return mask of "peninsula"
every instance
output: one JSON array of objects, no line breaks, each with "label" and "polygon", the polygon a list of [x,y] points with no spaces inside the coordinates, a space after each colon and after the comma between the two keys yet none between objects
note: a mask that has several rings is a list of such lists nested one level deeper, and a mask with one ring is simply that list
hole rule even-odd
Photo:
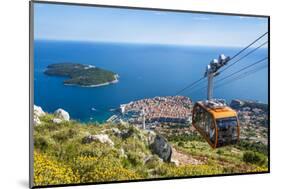
[{"label": "peninsula", "polygon": [[118,75],[114,72],[99,68],[92,65],[81,64],[73,63],[56,63],[58,64],[54,64],[48,65],[47,70],[44,71],[45,74],[51,76],[59,76],[68,77],[68,79],[64,80],[64,84],[67,85],[77,85],[83,87],[95,87],[107,85],[109,84],[118,82]]}]

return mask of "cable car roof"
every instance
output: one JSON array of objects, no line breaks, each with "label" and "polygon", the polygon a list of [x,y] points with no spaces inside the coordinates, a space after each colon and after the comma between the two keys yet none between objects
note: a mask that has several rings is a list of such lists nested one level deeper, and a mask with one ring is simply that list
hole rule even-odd
[{"label": "cable car roof", "polygon": [[215,119],[217,119],[229,117],[236,117],[237,115],[236,111],[235,111],[232,109],[226,106],[224,107],[214,108],[210,108],[206,106],[201,102],[199,101],[200,102],[196,102],[207,111],[212,114]]}]

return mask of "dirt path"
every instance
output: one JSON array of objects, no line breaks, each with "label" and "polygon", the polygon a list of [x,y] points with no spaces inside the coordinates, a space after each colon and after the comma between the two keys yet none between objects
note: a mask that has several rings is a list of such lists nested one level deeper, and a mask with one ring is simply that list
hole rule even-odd
[{"label": "dirt path", "polygon": [[177,165],[187,165],[189,164],[194,165],[198,165],[203,163],[201,161],[194,158],[190,155],[179,151],[174,148],[171,150],[173,150],[172,157],[172,161]]}]

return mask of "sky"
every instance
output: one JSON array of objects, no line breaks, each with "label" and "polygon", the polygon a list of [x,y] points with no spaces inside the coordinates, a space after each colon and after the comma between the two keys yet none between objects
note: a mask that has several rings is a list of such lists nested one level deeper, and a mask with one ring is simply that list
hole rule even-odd
[{"label": "sky", "polygon": [[47,4],[39,3],[35,3],[34,10],[34,36],[35,40],[58,40],[79,41],[102,42],[127,43],[182,45],[241,47],[245,46],[267,31],[267,18],[259,17],[232,16],[226,15],[204,14],[166,11],[144,10],[113,8],[95,7],[71,5]]}]

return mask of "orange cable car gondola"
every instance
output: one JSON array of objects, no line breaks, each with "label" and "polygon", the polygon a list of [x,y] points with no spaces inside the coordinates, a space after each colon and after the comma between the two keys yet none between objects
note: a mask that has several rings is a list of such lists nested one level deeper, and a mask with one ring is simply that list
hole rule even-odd
[{"label": "orange cable car gondola", "polygon": [[196,102],[193,108],[192,119],[192,124],[196,129],[205,139],[209,143],[212,148],[215,148],[229,145],[237,143],[239,140],[240,130],[238,118],[236,111],[227,106],[224,100],[212,99],[213,87],[213,78],[219,74],[218,70],[222,67],[227,64],[230,58],[223,55],[219,56],[218,60],[216,59],[212,60],[210,64],[207,67],[204,77],[208,77],[208,83],[207,98],[208,100]]},{"label": "orange cable car gondola", "polygon": [[205,101],[200,101],[196,102],[193,108],[192,123],[199,133],[202,135],[212,148],[216,148],[237,143],[239,139],[240,130],[239,123],[236,111],[227,106],[223,103],[215,100]]}]

